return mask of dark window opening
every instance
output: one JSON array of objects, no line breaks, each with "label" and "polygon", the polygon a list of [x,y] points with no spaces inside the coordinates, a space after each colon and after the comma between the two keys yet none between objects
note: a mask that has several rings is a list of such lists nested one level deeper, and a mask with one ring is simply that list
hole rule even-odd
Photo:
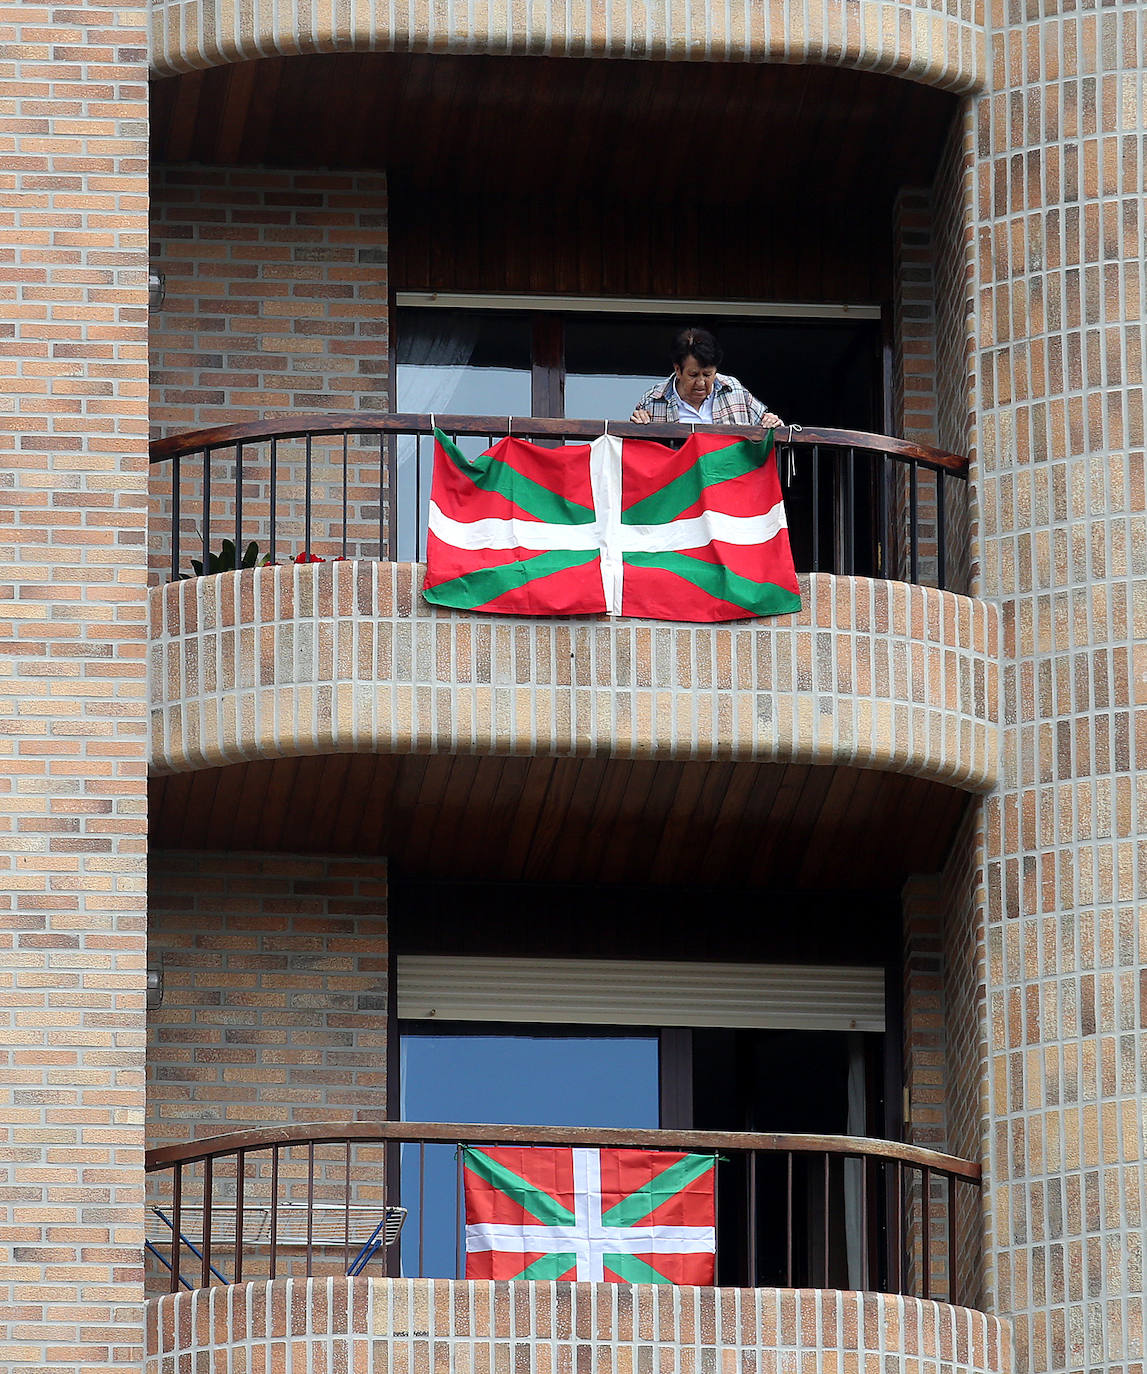
[{"label": "dark window opening", "polygon": [[[734,375],[787,423],[878,433],[886,428],[880,321],[868,319],[792,319],[707,316],[685,319],[606,313],[509,312],[411,307],[396,311],[396,409],[402,412],[504,416],[526,415],[608,420],[626,419],[645,390],[670,375],[669,351],[675,329],[687,322],[713,329],[724,349],[722,371]],[[866,454],[856,454],[851,475],[834,463],[803,461],[786,477],[785,497],[797,570],[848,568],[860,576],[876,574],[876,475]],[[404,440],[399,457],[399,478],[409,509],[426,505],[431,447]],[[463,441],[464,452],[481,452],[483,440]],[[413,548],[413,534],[399,539]]]}]

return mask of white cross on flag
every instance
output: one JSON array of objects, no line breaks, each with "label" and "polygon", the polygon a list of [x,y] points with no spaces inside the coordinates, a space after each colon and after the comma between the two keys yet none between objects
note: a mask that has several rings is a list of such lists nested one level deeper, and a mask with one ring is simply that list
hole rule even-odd
[{"label": "white cross on flag", "polygon": [[466,1278],[560,1279],[636,1283],[712,1285],[715,1265],[714,1156],[662,1151],[560,1147],[463,1147],[466,1218]]}]

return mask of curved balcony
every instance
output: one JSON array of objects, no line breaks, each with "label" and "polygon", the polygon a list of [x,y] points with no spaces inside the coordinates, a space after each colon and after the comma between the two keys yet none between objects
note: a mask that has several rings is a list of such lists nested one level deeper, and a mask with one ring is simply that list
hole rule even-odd
[{"label": "curved balcony", "polygon": [[[969,1305],[976,1297],[980,1170],[974,1163],[904,1145],[859,1138],[411,1123],[327,1124],[224,1135],[149,1152],[149,1362],[214,1355],[224,1360],[237,1347],[271,1367],[335,1347],[337,1358],[414,1362],[429,1350],[451,1370],[461,1358],[498,1368],[522,1339],[558,1368],[568,1341],[617,1368],[639,1344],[658,1361],[705,1361],[719,1349],[752,1357],[769,1369],[781,1349],[846,1360],[880,1351],[881,1368],[997,1374],[1010,1366],[1006,1328]],[[602,1147],[716,1153],[716,1289],[542,1280],[464,1281],[464,1214],[455,1149],[461,1144]],[[446,1156],[436,1173],[429,1156]]]},{"label": "curved balcony", "polygon": [[[802,608],[798,614],[711,627],[593,617],[530,620],[442,611],[419,597],[422,518],[428,501],[431,416],[366,416],[288,418],[171,438],[153,444],[157,576],[184,576],[151,592],[152,763],[157,775],[312,756],[434,754],[627,759],[637,768],[687,760],[883,771],[925,788],[988,791],[998,770],[998,615],[989,604],[910,580],[949,574],[954,560],[940,552],[963,542],[958,518],[966,468],[958,458],[875,436],[807,431],[781,435],[781,472],[793,452],[810,519],[800,525],[800,502],[791,503],[790,528],[801,572]],[[481,446],[508,429],[542,439],[595,437],[601,424],[437,417],[441,425]],[[258,557],[290,561],[230,575],[187,577],[191,561],[216,551],[224,534],[241,550],[256,540]],[[895,803],[913,816],[946,808],[944,796],[920,791]],[[667,440],[688,435],[686,427],[623,425],[618,433]]]}]

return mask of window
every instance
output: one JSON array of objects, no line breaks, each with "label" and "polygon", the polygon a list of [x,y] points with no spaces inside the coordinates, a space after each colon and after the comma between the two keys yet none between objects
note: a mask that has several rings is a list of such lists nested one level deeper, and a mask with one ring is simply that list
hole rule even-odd
[{"label": "window", "polygon": [[[497,297],[481,298],[470,308],[406,305],[396,309],[396,408],[403,412],[470,414],[497,418],[526,415],[601,420],[628,419],[640,395],[670,374],[669,352],[675,330],[688,322],[712,329],[723,346],[726,369],[787,422],[880,433],[888,429],[879,312],[861,307],[818,318],[720,312],[720,307],[666,306],[666,314],[611,308],[574,309],[558,300],[542,299],[536,309],[515,297],[515,309],[497,309]],[[843,509],[827,473],[814,482],[810,463],[799,464],[785,492],[795,563],[802,570],[813,567],[813,526],[816,522],[818,560],[826,570],[850,541],[837,522]],[[398,494],[400,511],[418,511],[424,528],[429,498],[433,446],[410,439],[398,444]],[[857,533],[853,571],[874,574],[872,525],[875,515],[875,474],[861,452],[851,491],[851,525]],[[420,557],[421,547],[413,521],[398,533],[398,558]],[[486,446],[482,438],[462,442],[463,450],[473,456]]]},{"label": "window", "polygon": [[[884,1013],[883,970],[641,961],[421,955],[398,957],[398,1010],[401,1039],[401,1115],[404,1120],[681,1128],[861,1135],[878,1130]],[[404,1271],[450,1277],[462,1268],[455,1153],[449,1146],[406,1147],[403,1158],[403,1199],[410,1212],[403,1252]],[[798,1159],[792,1185],[795,1199],[794,1252],[803,1273],[820,1274],[826,1265],[825,1201],[836,1231],[827,1237],[829,1269],[842,1287],[859,1268],[859,1236],[848,1167],[834,1169],[831,1179],[806,1176]],[[747,1263],[743,1163],[729,1160],[720,1166],[718,1282],[743,1282]],[[783,1283],[786,1217],[776,1214],[776,1200],[785,1194],[777,1160],[761,1163],[759,1195],[756,1283]]]}]

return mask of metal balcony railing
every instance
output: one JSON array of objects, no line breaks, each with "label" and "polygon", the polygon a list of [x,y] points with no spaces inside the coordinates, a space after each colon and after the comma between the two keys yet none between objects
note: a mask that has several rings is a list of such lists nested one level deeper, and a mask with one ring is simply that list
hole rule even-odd
[{"label": "metal balcony railing", "polygon": [[[286,417],[174,435],[151,442],[152,562],[154,575],[175,579],[192,574],[191,559],[207,568],[225,538],[238,547],[238,561],[253,541],[260,561],[281,562],[338,558],[420,561],[424,555],[435,423],[473,456],[506,433],[541,442],[584,442],[603,433],[604,421],[439,415],[352,413]],[[843,430],[782,428],[775,435],[797,572],[828,571],[948,587],[961,580],[967,462],[956,455],[889,437]],[[609,423],[611,434],[678,444],[692,432],[692,426]],[[721,432],[760,438],[765,430],[726,426]]]},{"label": "metal balcony railing", "polygon": [[149,1288],[153,1293],[259,1279],[346,1274],[458,1277],[465,1275],[461,1145],[615,1147],[716,1154],[716,1282],[723,1286],[816,1287],[880,1291],[970,1304],[975,1298],[978,1271],[980,1169],[975,1163],[903,1144],[855,1137],[397,1122],[311,1125],[218,1136],[148,1151]]}]

